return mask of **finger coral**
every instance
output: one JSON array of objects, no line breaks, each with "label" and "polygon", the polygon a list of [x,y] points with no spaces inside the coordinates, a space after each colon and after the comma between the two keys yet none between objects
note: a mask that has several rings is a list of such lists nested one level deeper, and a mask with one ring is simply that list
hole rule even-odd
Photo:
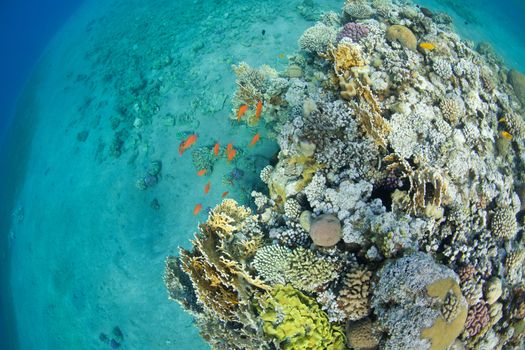
[{"label": "finger coral", "polygon": [[310,250],[301,247],[293,250],[290,260],[290,263],[286,272],[286,277],[291,285],[298,289],[306,291],[313,291],[325,284],[335,279],[338,275],[337,270],[338,266],[328,261],[317,256]]},{"label": "finger coral", "polygon": [[269,245],[271,246],[266,246],[258,250],[254,258],[253,263],[254,268],[263,279],[270,284],[286,284],[285,272],[287,271],[290,262],[291,252],[288,248],[278,245]]},{"label": "finger coral", "polygon": [[360,266],[355,266],[344,277],[343,282],[343,286],[339,293],[337,300],[339,306],[345,313],[348,320],[358,320],[367,316],[370,312],[370,280],[372,273],[366,267]]}]

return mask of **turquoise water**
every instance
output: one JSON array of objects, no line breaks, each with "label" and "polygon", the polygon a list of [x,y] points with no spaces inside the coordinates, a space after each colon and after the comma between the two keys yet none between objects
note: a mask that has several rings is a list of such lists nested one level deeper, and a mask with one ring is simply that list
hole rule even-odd
[{"label": "turquoise water", "polygon": [[[312,9],[300,1],[245,1],[91,1],[84,3],[48,44],[18,102],[16,115],[3,151],[2,239],[5,243],[0,256],[4,275],[10,274],[2,289],[2,310],[12,310],[12,316],[3,328],[9,331],[9,346],[25,349],[109,349],[100,335],[116,338],[115,326],[122,331],[121,349],[207,349],[188,315],[174,302],[169,302],[162,280],[165,256],[176,253],[179,246],[187,247],[198,222],[205,220],[205,211],[220,201],[222,192],[228,191],[230,197],[247,204],[251,190],[259,186],[258,173],[275,155],[277,147],[264,124],[252,127],[236,123],[230,102],[236,87],[231,65],[244,61],[253,66],[267,64],[282,70],[287,64],[287,56],[297,50],[297,39],[322,10],[339,10],[342,1],[317,1]],[[450,12],[460,34],[474,41],[488,41],[510,66],[525,71],[522,17],[525,12],[521,3],[509,2],[504,6],[489,2],[480,2],[421,1],[422,6]],[[220,159],[205,177],[197,177],[191,153],[200,147],[211,148],[218,140],[223,146],[231,142],[240,152],[232,164]],[[146,176],[152,161],[161,161],[162,167],[156,184],[145,190],[137,189],[136,182]],[[191,133],[198,133],[198,142],[181,156],[177,153],[180,142]],[[253,148],[246,147],[256,132],[262,133],[262,140]],[[197,202],[205,208],[196,217],[192,212]],[[241,169],[244,175],[232,179],[231,170]],[[203,188],[209,180],[212,186],[209,194],[203,194]]]}]

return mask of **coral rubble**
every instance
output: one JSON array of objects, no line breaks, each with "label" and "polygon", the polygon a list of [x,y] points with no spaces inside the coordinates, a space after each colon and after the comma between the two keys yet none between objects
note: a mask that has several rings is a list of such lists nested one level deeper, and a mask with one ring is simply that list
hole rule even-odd
[{"label": "coral rubble", "polygon": [[[244,63],[234,66],[238,88],[233,99],[234,106],[266,100],[263,119],[275,133],[280,150],[274,162],[263,169],[259,176],[268,189],[253,191],[254,212],[228,199],[211,211],[207,221],[200,226],[191,251],[181,250],[180,256],[167,258],[165,280],[169,295],[194,315],[203,336],[216,349],[402,349],[427,350],[464,349],[519,349],[524,347],[525,311],[523,212],[525,205],[523,93],[523,75],[502,65],[493,53],[463,41],[451,30],[449,16],[414,6],[405,1],[375,0],[346,0],[341,15],[329,11],[299,38],[299,52],[289,58],[289,66],[281,73],[267,66],[253,68]],[[212,167],[205,152],[194,151],[198,167]]]}]

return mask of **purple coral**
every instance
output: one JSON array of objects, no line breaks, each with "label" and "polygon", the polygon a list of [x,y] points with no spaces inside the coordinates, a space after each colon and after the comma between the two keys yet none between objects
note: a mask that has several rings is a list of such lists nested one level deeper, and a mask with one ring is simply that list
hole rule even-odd
[{"label": "purple coral", "polygon": [[368,35],[369,29],[365,26],[358,23],[350,22],[345,24],[341,30],[338,34],[336,38],[337,43],[344,38],[348,38],[354,42],[358,42],[364,37]]},{"label": "purple coral", "polygon": [[465,324],[465,328],[468,333],[468,336],[472,337],[478,334],[485,327],[489,324],[490,320],[489,310],[487,304],[483,301],[482,301],[470,307],[468,311],[468,315]]}]

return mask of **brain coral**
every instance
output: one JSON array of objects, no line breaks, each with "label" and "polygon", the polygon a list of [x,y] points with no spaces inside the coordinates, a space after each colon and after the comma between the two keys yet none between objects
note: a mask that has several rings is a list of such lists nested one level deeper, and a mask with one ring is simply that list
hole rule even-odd
[{"label": "brain coral", "polygon": [[402,46],[416,52],[417,43],[417,39],[413,33],[410,29],[404,26],[400,25],[393,25],[388,28],[386,32],[386,36],[387,40],[391,41],[395,41],[399,42]]},{"label": "brain coral", "polygon": [[316,218],[311,222],[309,233],[312,240],[316,245],[324,247],[330,247],[336,245],[340,241],[342,237],[342,233],[341,224],[339,220],[336,216],[329,214],[323,214]]},{"label": "brain coral", "polygon": [[463,329],[467,313],[467,304],[461,292],[457,282],[458,278],[454,272],[443,265],[435,263],[431,256],[423,253],[416,253],[409,256],[390,261],[378,272],[379,280],[373,291],[372,304],[378,317],[379,324],[389,335],[384,347],[385,350],[403,349],[434,350],[444,350],[451,345]]},{"label": "brain coral", "polygon": [[326,314],[313,299],[303,294],[289,285],[278,285],[258,300],[256,307],[259,311],[260,317],[263,322],[263,330],[266,335],[276,339],[280,346],[280,349],[291,350],[309,349],[314,350],[343,350],[345,346],[345,337],[342,328],[336,325],[331,325]]}]

